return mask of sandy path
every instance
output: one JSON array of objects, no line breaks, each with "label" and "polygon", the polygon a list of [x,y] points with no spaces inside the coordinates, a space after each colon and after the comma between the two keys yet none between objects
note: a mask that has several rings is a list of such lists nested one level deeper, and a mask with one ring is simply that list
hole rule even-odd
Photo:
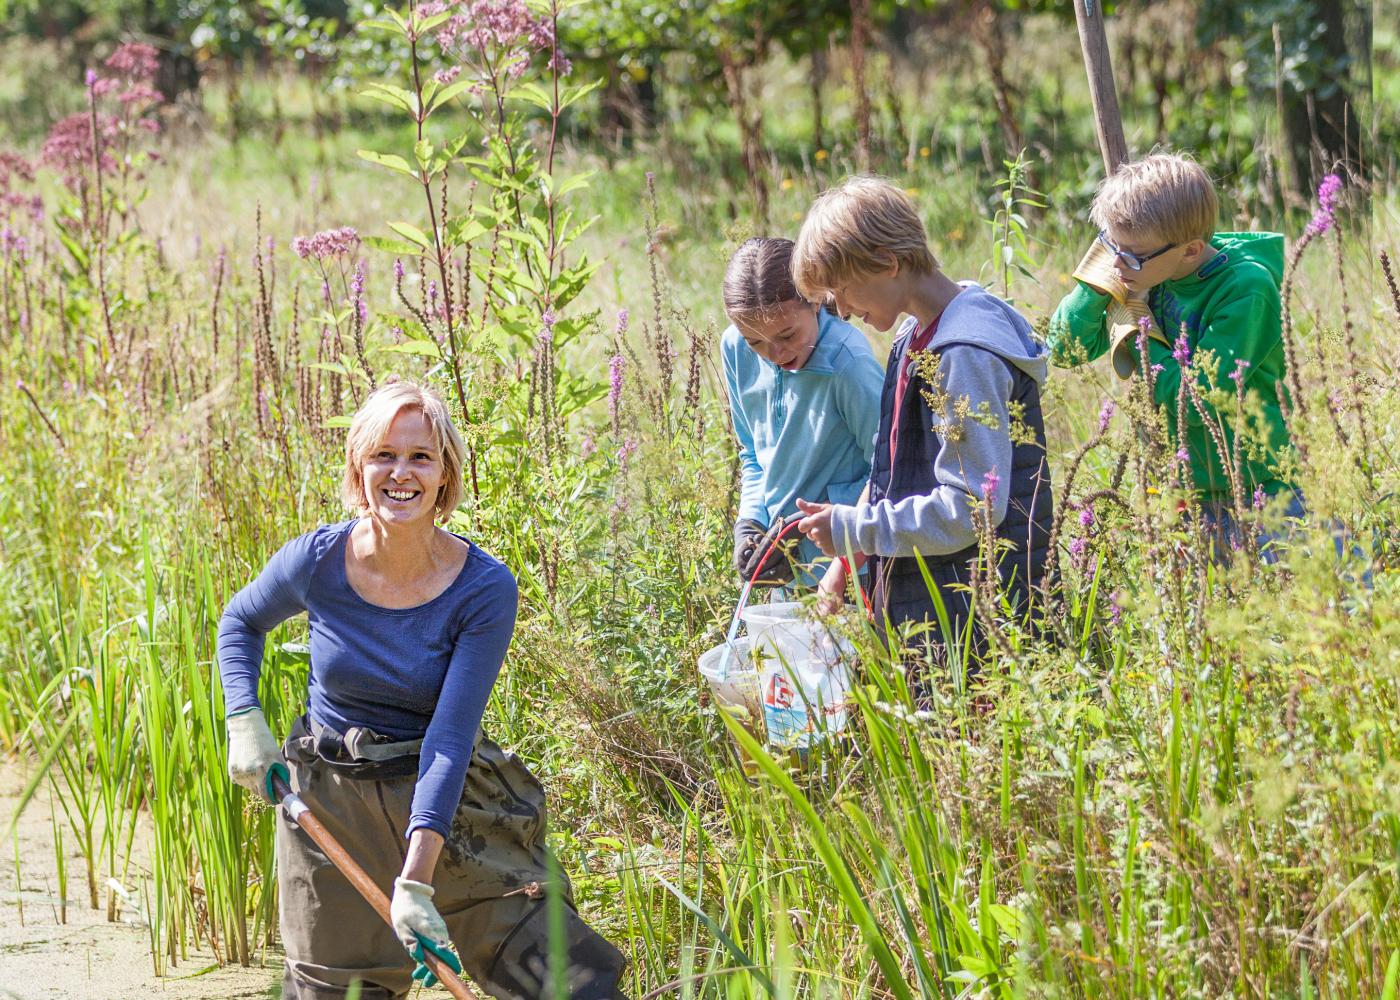
[{"label": "sandy path", "polygon": [[[105,909],[94,911],[87,906],[85,872],[81,859],[69,856],[67,923],[60,923],[48,795],[42,788],[22,815],[17,830],[21,882],[16,885],[14,840],[0,844],[0,1000],[134,1000],[160,996],[187,1000],[224,1000],[280,997],[280,954],[268,953],[266,968],[216,967],[212,952],[195,951],[166,977],[154,976],[146,931],[128,910],[125,922],[107,923]],[[0,836],[7,830],[30,764],[0,758]]]}]

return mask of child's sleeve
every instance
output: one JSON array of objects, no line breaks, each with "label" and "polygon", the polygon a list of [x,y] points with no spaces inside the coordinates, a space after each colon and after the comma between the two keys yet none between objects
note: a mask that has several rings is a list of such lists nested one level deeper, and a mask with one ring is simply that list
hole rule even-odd
[{"label": "child's sleeve", "polygon": [[[1202,370],[1198,366],[1197,386],[1202,395],[1213,388],[1235,391],[1231,378],[1239,362],[1248,363],[1241,373],[1246,390],[1273,354],[1282,352],[1280,292],[1268,281],[1258,281],[1244,294],[1225,303],[1212,314],[1197,336],[1193,353],[1197,357],[1207,350],[1214,354],[1214,368]],[[1162,366],[1154,381],[1154,401],[1165,409],[1172,426],[1176,426],[1182,371],[1171,349],[1154,340],[1148,342],[1151,363]],[[1201,426],[1204,420],[1196,407],[1188,402],[1187,426]]]},{"label": "child's sleeve", "polygon": [[1053,362],[1058,366],[1069,367],[1096,360],[1108,350],[1110,342],[1106,321],[1106,313],[1111,297],[1077,281],[1074,289],[1061,300],[1051,317],[1047,334],[1047,342]]},{"label": "child's sleeve", "polygon": [[722,361],[733,426],[739,450],[741,486],[737,520],[749,519],[766,525],[768,520],[767,510],[763,501],[763,471],[757,460],[752,430],[744,408],[738,378],[738,365],[730,339],[727,335],[722,341]]},{"label": "child's sleeve", "polygon": [[942,351],[943,389],[955,400],[967,397],[970,415],[944,433],[944,444],[935,462],[936,487],[932,493],[852,507],[839,504],[832,508],[832,531],[837,551],[852,550],[885,557],[950,555],[972,546],[978,539],[974,518],[985,488],[990,487],[992,525],[999,525],[1005,516],[1010,494],[1011,445],[1009,401],[1013,385],[1012,376],[1000,359],[979,348],[960,344]]},{"label": "child's sleeve", "polygon": [[835,401],[840,416],[861,448],[865,460],[868,465],[873,459],[880,418],[881,399],[884,385],[884,372],[872,354],[853,353],[851,364],[838,382]]},{"label": "child's sleeve", "polygon": [[219,623],[217,642],[217,661],[224,693],[226,716],[260,707],[257,692],[266,635],[279,624],[306,609],[306,595],[326,529],[318,529],[289,542],[270,559],[258,577],[237,593],[225,608]]}]

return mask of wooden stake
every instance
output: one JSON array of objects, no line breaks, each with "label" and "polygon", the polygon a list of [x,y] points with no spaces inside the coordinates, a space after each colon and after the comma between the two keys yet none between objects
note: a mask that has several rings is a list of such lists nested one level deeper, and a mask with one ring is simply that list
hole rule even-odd
[{"label": "wooden stake", "polygon": [[1094,111],[1096,132],[1107,175],[1111,174],[1129,158],[1111,65],[1110,54],[1099,0],[1073,0],[1080,41],[1088,78]]}]

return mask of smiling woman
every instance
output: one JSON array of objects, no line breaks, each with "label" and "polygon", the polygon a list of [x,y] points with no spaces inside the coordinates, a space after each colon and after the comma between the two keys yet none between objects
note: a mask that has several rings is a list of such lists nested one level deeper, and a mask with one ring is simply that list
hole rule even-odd
[{"label": "smiling woman", "polygon": [[[350,424],[342,498],[361,516],[314,530],[288,543],[226,608],[219,630],[219,662],[227,709],[230,777],[251,791],[269,798],[271,774],[280,770],[322,823],[377,883],[393,884],[392,927],[384,926],[300,828],[278,814],[277,847],[281,929],[286,951],[283,996],[297,1000],[341,997],[357,981],[365,998],[401,998],[417,979],[435,982],[423,959],[429,950],[499,996],[541,996],[551,944],[558,942],[567,958],[571,998],[614,999],[624,959],[573,912],[568,881],[553,875],[546,851],[544,791],[522,762],[479,733],[481,718],[513,634],[518,594],[512,573],[469,540],[439,527],[460,501],[463,445],[439,396],[410,382],[393,382],[372,393]],[[310,620],[309,704],[280,751],[259,707],[258,686],[265,636],[277,624],[305,610]],[[556,885],[565,902],[563,924],[550,927],[541,885]]]}]

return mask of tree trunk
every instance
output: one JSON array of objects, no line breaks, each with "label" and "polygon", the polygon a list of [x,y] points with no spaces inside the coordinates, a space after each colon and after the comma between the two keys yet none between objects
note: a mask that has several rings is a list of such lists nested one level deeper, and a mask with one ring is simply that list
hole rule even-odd
[{"label": "tree trunk", "polygon": [[1013,158],[1024,148],[1024,140],[1014,110],[1012,89],[1005,71],[1006,41],[1002,23],[993,3],[982,1],[973,15],[974,35],[986,58],[1000,127],[1007,147],[1008,158]]},{"label": "tree trunk", "polygon": [[745,85],[748,67],[737,62],[730,51],[721,47],[718,53],[724,81],[741,135],[741,160],[749,181],[760,223],[766,228],[768,221],[769,196],[763,161],[762,128],[763,117],[761,103],[750,98]]},{"label": "tree trunk", "polygon": [[812,149],[825,149],[822,92],[822,86],[827,70],[828,60],[826,48],[815,45],[810,58],[809,82],[812,105]]},{"label": "tree trunk", "polygon": [[870,101],[866,83],[866,50],[868,39],[868,0],[850,0],[852,16],[851,31],[851,50],[853,81],[856,96],[857,164],[859,170],[864,173],[870,169]]},{"label": "tree trunk", "polygon": [[1365,110],[1357,104],[1364,91],[1359,78],[1369,77],[1369,65],[1363,64],[1361,73],[1353,73],[1354,61],[1369,59],[1369,49],[1362,53],[1359,38],[1356,45],[1348,46],[1346,35],[1347,15],[1353,13],[1363,20],[1362,36],[1369,47],[1370,29],[1369,5],[1353,1],[1344,3],[1321,2],[1314,5],[1315,24],[1320,23],[1323,28],[1317,43],[1324,53],[1320,64],[1338,68],[1308,92],[1285,90],[1284,127],[1289,146],[1293,181],[1300,194],[1307,195],[1325,173],[1337,171],[1359,178],[1363,175],[1367,151],[1363,151],[1360,119]]}]

